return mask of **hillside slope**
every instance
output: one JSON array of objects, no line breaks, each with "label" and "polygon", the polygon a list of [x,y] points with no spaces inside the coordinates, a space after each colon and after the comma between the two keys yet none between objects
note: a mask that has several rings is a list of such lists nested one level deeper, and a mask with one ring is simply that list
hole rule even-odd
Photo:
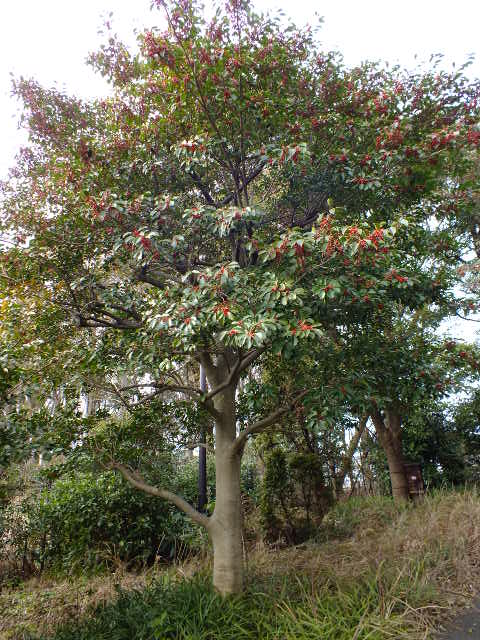
[{"label": "hillside slope", "polygon": [[337,506],[327,517],[316,539],[298,547],[285,549],[257,548],[248,554],[248,590],[243,598],[223,601],[212,591],[209,581],[209,559],[194,559],[181,566],[166,568],[157,567],[139,574],[128,573],[120,567],[111,575],[57,579],[44,577],[4,590],[0,597],[0,635],[1,639],[54,638],[58,640],[144,640],[148,639],[209,640],[275,639],[300,640],[352,640],[390,638],[429,638],[455,610],[467,604],[480,590],[480,496],[475,490],[460,492],[442,492],[428,497],[417,505],[399,509],[387,498],[356,498]]}]

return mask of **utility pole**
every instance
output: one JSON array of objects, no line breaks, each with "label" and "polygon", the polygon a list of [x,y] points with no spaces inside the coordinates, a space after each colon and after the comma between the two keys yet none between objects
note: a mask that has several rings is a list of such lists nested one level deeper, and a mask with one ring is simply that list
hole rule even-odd
[{"label": "utility pole", "polygon": [[[206,446],[201,446],[199,448],[198,484],[198,504],[197,508],[199,512],[204,513],[207,502],[207,478],[206,455]],[[200,365],[200,389],[202,393],[207,393],[207,386],[206,373],[203,365]],[[206,426],[202,425],[200,437],[200,443],[206,445],[207,435]]]}]

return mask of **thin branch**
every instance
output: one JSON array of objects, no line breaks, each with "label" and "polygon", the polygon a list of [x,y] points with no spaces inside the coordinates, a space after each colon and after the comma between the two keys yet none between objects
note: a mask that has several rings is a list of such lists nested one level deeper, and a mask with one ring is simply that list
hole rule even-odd
[{"label": "thin branch", "polygon": [[203,398],[201,390],[186,386],[178,385],[169,385],[152,382],[153,383],[143,383],[129,386],[119,389],[120,392],[144,387],[155,389],[155,391],[148,395],[144,396],[135,403],[132,408],[145,404],[156,397],[164,393],[181,393],[202,404],[209,413],[216,419],[221,415],[216,411],[210,398]]},{"label": "thin branch", "polygon": [[[129,323],[135,321],[140,323],[141,318],[135,317],[133,321],[128,318],[124,318],[117,315],[111,311],[109,311],[102,305],[95,305],[91,308],[92,314],[98,314],[101,316],[105,316],[113,320],[115,324],[128,322]],[[96,317],[95,315],[91,317]]]},{"label": "thin branch", "polygon": [[147,388],[153,388],[157,385],[153,382],[150,382],[146,383],[142,383],[134,384],[126,386],[119,388],[119,391],[126,391],[134,389]]},{"label": "thin branch", "polygon": [[111,468],[119,471],[126,480],[134,487],[150,495],[159,497],[169,501],[191,518],[195,522],[209,530],[210,522],[208,517],[200,513],[183,498],[167,490],[158,488],[152,485],[148,484],[140,474],[119,463],[112,463]]},{"label": "thin branch", "polygon": [[155,382],[150,382],[146,383],[140,383],[126,386],[119,389],[119,391],[126,391],[134,389],[149,388],[156,389],[158,393],[171,392],[175,392],[184,393],[192,397],[199,396],[202,394],[201,390],[192,387],[181,385],[173,385],[163,384]]},{"label": "thin branch", "polygon": [[135,320],[139,322],[143,321],[142,320],[142,316],[132,307],[127,307],[129,308],[116,304],[111,304],[112,308],[118,311],[121,311],[127,314]]},{"label": "thin branch", "polygon": [[292,410],[298,402],[299,402],[307,395],[308,391],[304,390],[292,399],[288,404],[283,406],[264,418],[254,423],[242,431],[233,442],[231,451],[234,455],[241,452],[246,443],[247,440],[250,435],[263,431],[270,426],[275,423],[284,415]]},{"label": "thin branch", "polygon": [[[246,179],[239,187],[240,191],[244,190],[263,170],[267,164],[267,161],[264,161],[254,170],[248,175]],[[225,206],[235,199],[237,192],[234,192],[227,196],[220,202],[220,207]]]},{"label": "thin branch", "polygon": [[113,382],[111,385],[113,389],[115,394],[119,399],[129,413],[131,414],[133,413],[132,408],[130,405],[123,396],[120,391]]},{"label": "thin branch", "polygon": [[215,450],[206,443],[198,442],[199,443],[187,444],[186,447],[189,450],[193,450],[197,448],[203,448],[209,453],[214,455],[215,454]]},{"label": "thin branch", "polygon": [[480,323],[480,320],[475,319],[466,317],[461,315],[457,312],[456,311],[455,315],[463,320]]},{"label": "thin branch", "polygon": [[243,359],[241,360],[238,372],[239,373],[243,372],[246,369],[261,355],[266,351],[266,346],[258,349],[253,350],[247,353]]},{"label": "thin branch", "polygon": [[159,395],[160,395],[160,392],[155,392],[145,396],[135,402],[134,408],[141,406],[146,404],[155,398]]}]

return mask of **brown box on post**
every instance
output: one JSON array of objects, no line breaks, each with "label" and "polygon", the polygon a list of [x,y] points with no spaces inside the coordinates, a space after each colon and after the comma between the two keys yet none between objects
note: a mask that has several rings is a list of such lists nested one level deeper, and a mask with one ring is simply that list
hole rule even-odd
[{"label": "brown box on post", "polygon": [[404,465],[408,481],[409,493],[410,497],[414,499],[424,495],[425,488],[422,475],[421,466],[419,463],[415,463],[409,462]]}]

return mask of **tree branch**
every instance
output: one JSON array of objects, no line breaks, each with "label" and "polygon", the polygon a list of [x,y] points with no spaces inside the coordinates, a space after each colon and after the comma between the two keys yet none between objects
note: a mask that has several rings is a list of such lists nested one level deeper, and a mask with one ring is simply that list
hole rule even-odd
[{"label": "tree branch", "polygon": [[361,416],[357,425],[355,429],[355,432],[351,439],[345,455],[346,458],[351,461],[355,453],[363,433],[366,427],[368,419],[368,415]]},{"label": "tree branch", "polygon": [[201,390],[193,387],[182,385],[172,385],[153,382],[148,383],[143,383],[131,385],[126,386],[121,388],[120,391],[144,388],[149,388],[156,389],[158,393],[170,392],[174,392],[183,393],[192,397],[201,396]]},{"label": "tree branch", "polygon": [[198,442],[196,443],[191,443],[186,445],[187,450],[193,450],[197,448],[203,448],[209,453],[213,455],[215,454],[215,449],[214,449],[207,444],[209,443]]},{"label": "tree branch", "polygon": [[163,385],[153,384],[152,387],[157,389],[153,396],[166,392],[175,392],[182,393],[201,403],[206,409],[215,419],[219,419],[219,414],[213,404],[210,397],[202,398],[202,394],[201,390],[197,390],[190,387],[175,385]]},{"label": "tree branch", "polygon": [[[243,190],[262,172],[264,168],[267,164],[267,161],[264,161],[254,170],[248,175],[246,179],[239,187],[239,191]],[[236,192],[232,192],[229,196],[225,197],[220,203],[220,207],[225,206],[235,199]]]},{"label": "tree branch", "polygon": [[241,361],[237,359],[237,361],[224,382],[223,382],[216,387],[205,396],[205,401],[209,401],[216,395],[228,387],[233,381],[236,376],[239,372],[239,369]]},{"label": "tree branch", "polygon": [[370,412],[370,416],[375,427],[376,432],[382,434],[386,432],[387,428],[385,424],[384,419],[378,409],[371,409]]},{"label": "tree branch", "polygon": [[255,349],[247,353],[240,363],[238,373],[240,373],[246,369],[261,355],[266,351],[266,347],[261,347],[263,348]]},{"label": "tree branch", "polygon": [[111,307],[116,310],[119,311],[126,313],[128,315],[139,322],[142,322],[142,316],[137,312],[133,306],[129,307],[128,308],[117,304],[111,304]]},{"label": "tree branch", "polygon": [[165,289],[165,281],[156,278],[147,274],[147,270],[144,266],[135,273],[135,277],[139,282],[143,282],[149,284],[155,287],[161,289]]},{"label": "tree branch", "polygon": [[126,480],[134,487],[150,495],[162,498],[170,502],[182,511],[196,523],[204,527],[208,530],[210,525],[209,518],[199,512],[181,497],[168,490],[158,488],[147,483],[140,474],[119,463],[112,463],[111,468],[119,471]]},{"label": "tree branch", "polygon": [[116,386],[112,381],[111,385],[114,392],[114,393],[119,399],[129,413],[132,414],[132,409],[130,405],[127,401],[122,395],[120,390],[116,387]]},{"label": "tree branch", "polygon": [[[93,315],[87,317],[77,313],[75,315],[79,327],[83,328],[90,327],[88,328],[106,327],[120,329],[127,329],[140,328],[144,325],[140,322],[120,318],[116,318],[111,322],[95,316]],[[115,317],[111,316],[112,320]]]},{"label": "tree branch", "polygon": [[142,322],[142,316],[132,307],[128,308],[118,304],[110,304],[111,308],[118,312],[125,313],[127,317],[122,317],[108,310],[105,304],[98,302],[94,302],[93,304],[89,304],[87,308],[94,314],[100,314],[100,316],[105,316],[113,320],[117,323],[123,323],[127,322],[129,323],[135,321],[141,326]]},{"label": "tree branch", "polygon": [[151,382],[125,386],[119,389],[115,388],[115,391],[125,405],[125,400],[120,396],[120,392],[136,389],[145,388],[155,389],[154,393],[141,397],[133,406],[129,406],[131,410],[138,406],[145,404],[154,398],[164,393],[181,393],[202,404],[211,415],[218,420],[219,414],[214,407],[210,398],[202,398],[202,391],[189,386],[160,384],[160,383]]},{"label": "tree branch", "polygon": [[460,315],[457,311],[455,314],[455,315],[461,319],[467,321],[480,323],[480,320],[475,319],[473,318],[469,318],[465,316]]},{"label": "tree branch", "polygon": [[208,204],[215,207],[217,206],[215,201],[208,190],[207,186],[203,183],[200,177],[192,168],[189,172],[189,174],[192,178],[195,184],[198,188],[204,197],[207,203]]},{"label": "tree branch", "polygon": [[345,478],[351,467],[353,458],[367,424],[368,419],[368,415],[363,415],[359,420],[356,426],[355,431],[350,441],[347,449],[344,455],[343,454],[340,470],[336,473],[335,481],[341,490],[343,489],[343,485]]},{"label": "tree branch", "polygon": [[278,421],[280,417],[292,410],[297,403],[307,395],[308,391],[305,390],[291,400],[288,405],[281,407],[269,415],[251,425],[242,431],[240,433],[232,444],[232,454],[238,454],[244,447],[249,436],[262,431]]}]

